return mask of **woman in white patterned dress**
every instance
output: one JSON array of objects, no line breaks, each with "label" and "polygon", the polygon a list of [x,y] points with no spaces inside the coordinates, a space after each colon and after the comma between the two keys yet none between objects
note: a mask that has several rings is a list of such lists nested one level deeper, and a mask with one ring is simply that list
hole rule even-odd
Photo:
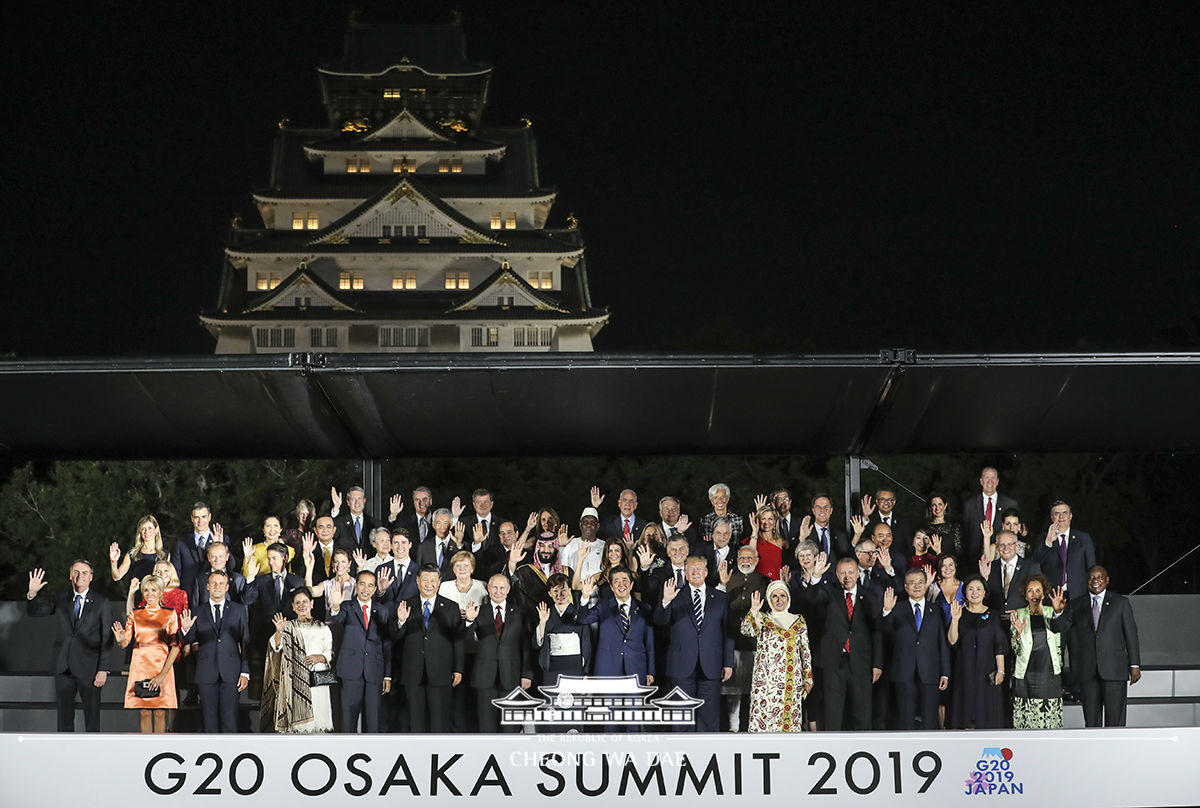
[{"label": "woman in white patterned dress", "polygon": [[757,638],[751,686],[751,709],[749,732],[800,732],[803,724],[802,704],[813,685],[811,653],[804,618],[790,612],[790,592],[787,584],[776,580],[767,587],[766,594],[769,612],[762,612],[763,597],[756,592],[751,596],[751,608],[740,626],[741,634]]}]

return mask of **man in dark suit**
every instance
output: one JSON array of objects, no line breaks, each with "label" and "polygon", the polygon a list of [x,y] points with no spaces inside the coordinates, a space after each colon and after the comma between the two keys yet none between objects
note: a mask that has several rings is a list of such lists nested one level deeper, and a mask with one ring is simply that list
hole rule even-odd
[{"label": "man in dark suit", "polygon": [[[1016,500],[998,492],[999,476],[996,468],[986,467],[981,471],[980,481],[981,492],[966,499],[963,504],[963,528],[965,561],[973,563],[982,556],[984,537],[980,526],[985,520],[992,523],[994,533],[998,533],[1002,528],[1002,512],[1006,509],[1019,507]],[[954,548],[947,548],[952,552]]]},{"label": "man in dark suit", "polygon": [[[648,522],[635,513],[638,503],[638,494],[631,489],[625,489],[620,492],[618,499],[618,514],[601,518],[598,533],[600,540],[612,537],[621,538],[628,536],[631,540],[636,540]],[[597,485],[591,488],[591,506],[598,509],[607,495],[602,494]]]},{"label": "man in dark suit", "polygon": [[392,534],[391,540],[392,552],[392,561],[389,565],[394,571],[382,566],[376,569],[380,601],[389,603],[406,601],[416,596],[418,589],[418,565],[412,555],[412,545],[405,528],[397,528]]},{"label": "man in dark suit", "polygon": [[[1037,562],[1017,555],[1018,538],[1011,530],[1001,530],[996,536],[998,558],[989,564],[981,558],[979,562],[980,574],[984,576],[987,584],[988,602],[989,607],[997,611],[1006,622],[1009,618],[1009,613],[1025,606],[1024,591],[1024,580],[1033,575],[1040,574],[1041,570]],[[1011,671],[1012,666],[1005,669]]]},{"label": "man in dark suit", "polygon": [[869,533],[877,523],[887,525],[891,530],[895,544],[898,550],[907,557],[912,554],[912,527],[895,511],[896,495],[893,490],[881,489],[876,492],[875,500],[873,506],[869,495],[863,497],[863,511],[865,515],[869,515],[867,529]]},{"label": "man in dark suit", "polygon": [[391,643],[388,623],[392,615],[389,605],[374,600],[377,587],[375,573],[360,571],[356,577],[356,597],[347,604],[343,603],[340,587],[333,587],[329,593],[330,607],[329,624],[343,627],[343,637],[336,661],[336,673],[341,684],[342,728],[344,732],[355,732],[361,714],[365,733],[380,733],[382,698],[391,690]]},{"label": "man in dark suit", "polygon": [[[489,600],[481,608],[473,602],[466,607],[466,638],[476,649],[470,685],[476,692],[480,732],[495,733],[500,731],[498,709],[491,701],[507,694],[517,687],[527,690],[532,686],[531,633],[534,624],[514,599],[509,598],[510,582],[503,574],[495,574],[488,581]],[[503,732],[515,732],[519,729],[514,725],[504,725]]]},{"label": "man in dark suit", "polygon": [[694,728],[680,727],[682,731],[719,732],[720,698],[721,684],[731,677],[735,661],[733,636],[729,629],[729,607],[726,593],[706,585],[707,569],[706,561],[702,557],[690,556],[685,561],[686,586],[680,590],[673,579],[665,581],[654,616],[654,623],[668,631],[668,646],[664,670],[671,684],[678,687],[690,696],[702,700],[703,704],[697,710]]},{"label": "man in dark suit", "polygon": [[110,649],[113,643],[112,620],[108,599],[92,590],[93,570],[89,561],[78,559],[72,563],[69,572],[72,591],[39,600],[35,597],[46,584],[44,570],[36,569],[29,573],[27,600],[27,614],[32,617],[57,615],[58,628],[51,656],[50,671],[55,677],[55,684],[59,732],[74,732],[75,695],[78,691],[83,710],[85,731],[100,732],[100,695],[108,674]]},{"label": "man in dark suit", "polygon": [[1043,542],[1038,542],[1034,549],[1035,558],[1052,587],[1064,586],[1068,599],[1086,596],[1087,571],[1097,563],[1094,545],[1089,534],[1071,528],[1072,514],[1070,506],[1062,501],[1056,501],[1051,508],[1052,522]]},{"label": "man in dark suit", "polygon": [[815,650],[814,666],[820,669],[823,686],[822,700],[824,705],[822,731],[839,731],[843,729],[845,713],[848,707],[851,717],[848,729],[867,730],[871,729],[872,685],[882,676],[883,654],[877,615],[881,613],[881,600],[859,583],[859,563],[853,559],[841,559],[836,566],[837,585],[818,584],[801,590],[819,615],[820,641]]},{"label": "man in dark suit", "polygon": [[736,567],[738,548],[732,545],[732,526],[728,518],[720,517],[714,521],[711,541],[700,540],[692,545],[691,554],[702,557],[706,560],[708,572],[707,584],[714,587],[720,584],[723,565],[727,565],[726,572],[732,572]]},{"label": "man in dark suit", "polygon": [[194,530],[180,537],[177,541],[171,557],[177,569],[181,588],[191,596],[195,590],[197,576],[208,570],[207,549],[210,544],[224,541],[224,535],[219,525],[212,525],[210,508],[203,502],[196,502],[189,514]]},{"label": "man in dark suit", "polygon": [[644,603],[653,604],[660,600],[664,584],[669,580],[674,580],[677,589],[682,589],[686,584],[686,560],[689,554],[689,547],[685,537],[679,536],[667,542],[668,562],[653,568],[648,572],[639,575],[635,583],[635,587]]},{"label": "man in dark suit", "polygon": [[780,518],[777,524],[777,530],[781,538],[785,539],[790,549],[801,539],[801,526],[804,516],[799,512],[793,512],[793,504],[791,492],[787,489],[780,487],[771,493],[771,502]]},{"label": "man in dark suit", "polygon": [[440,573],[435,565],[428,565],[417,572],[417,595],[399,602],[390,630],[400,680],[408,704],[412,731],[441,733],[450,732],[451,689],[461,684],[465,663],[462,619],[458,603],[437,594],[441,581]]},{"label": "man in dark suit", "polygon": [[433,530],[425,541],[418,546],[416,556],[419,569],[429,563],[439,568],[443,581],[452,579],[454,575],[451,560],[454,554],[463,549],[465,530],[465,526],[456,526],[453,535],[451,531],[451,512],[443,508],[435,511],[432,517]]},{"label": "man in dark suit", "polygon": [[432,531],[431,515],[432,495],[430,489],[424,486],[419,486],[412,491],[412,508],[406,511],[400,494],[396,494],[391,498],[388,519],[388,525],[394,533],[397,529],[403,528],[407,530],[413,545],[419,545]]},{"label": "man in dark suit", "polygon": [[365,510],[365,490],[359,486],[353,486],[346,490],[345,503],[348,511],[342,512],[343,499],[335,487],[330,490],[333,505],[330,515],[335,523],[337,545],[345,548],[352,553],[356,549],[369,556],[372,550],[370,542],[370,537],[374,529],[380,526],[380,521]]},{"label": "man in dark suit", "polygon": [[[458,513],[452,521],[463,526],[464,548],[476,554],[481,550],[493,547],[499,543],[498,532],[500,523],[506,521],[493,512],[495,499],[489,490],[482,488],[478,488],[472,492],[472,513]],[[476,525],[483,525],[482,540],[477,548],[473,546],[476,535],[474,529]],[[456,514],[456,508],[461,510],[460,500],[456,497],[452,506],[452,515]]]},{"label": "man in dark suit", "polygon": [[234,601],[241,603],[245,593],[246,583],[244,576],[232,568],[230,548],[226,543],[213,541],[206,549],[206,565],[197,574],[189,595],[189,605],[197,608],[208,603],[209,592],[207,583],[210,571],[221,571],[226,573],[228,579],[227,596]]},{"label": "man in dark suit", "polygon": [[[831,564],[835,564],[838,559],[853,556],[853,542],[845,530],[831,523],[834,509],[831,497],[822,493],[813,497],[810,504],[812,515],[810,532],[805,536],[802,522],[797,541],[811,539],[817,546],[819,552],[824,552]],[[861,521],[856,523],[856,528],[865,527]],[[857,541],[860,535],[856,535],[853,540]]]},{"label": "man in dark suit", "polygon": [[[616,567],[609,573],[613,597],[599,600],[595,604],[579,608],[578,622],[585,625],[598,625],[595,658],[591,671],[597,676],[616,676],[637,675],[640,684],[654,684],[655,653],[653,629],[651,623],[652,611],[649,605],[632,597],[632,574],[626,567]],[[589,603],[595,591],[595,584],[588,578],[582,582],[581,603]]]},{"label": "man in dark suit", "polygon": [[1072,662],[1078,673],[1085,725],[1089,727],[1109,727],[1126,726],[1127,684],[1136,684],[1140,678],[1140,653],[1137,629],[1129,599],[1108,589],[1109,577],[1105,568],[1097,565],[1088,569],[1088,597],[1078,598],[1071,602],[1072,632],[1076,637],[1076,655]]},{"label": "man in dark suit", "polygon": [[192,612],[185,609],[180,623],[185,644],[197,643],[194,681],[198,688],[205,733],[237,733],[239,694],[248,686],[250,678],[247,652],[250,640],[247,607],[228,599],[229,574],[221,570],[212,570],[207,577],[207,602]]},{"label": "man in dark suit", "polygon": [[[264,663],[268,640],[275,631],[273,619],[277,613],[290,620],[296,617],[291,598],[292,591],[305,585],[303,576],[287,573],[288,547],[279,541],[270,545],[266,552],[268,568],[264,570],[257,569],[257,562],[252,560],[247,568],[251,575],[247,577],[242,602],[249,610],[251,619],[250,644],[247,654],[252,671],[260,671]],[[251,689],[251,698],[257,698],[261,693],[262,681],[258,678]],[[246,538],[243,557],[251,558],[252,539]]]},{"label": "man in dark suit", "polygon": [[696,547],[699,537],[695,526],[686,515],[681,513],[681,504],[678,498],[669,495],[661,498],[659,502],[659,513],[664,536],[667,539],[676,534],[682,534],[688,541],[691,547]]},{"label": "man in dark suit", "polygon": [[931,610],[925,596],[927,582],[923,570],[912,570],[905,574],[904,587],[907,597],[898,600],[893,590],[885,591],[883,599],[883,625],[886,632],[893,636],[892,653],[889,662],[889,678],[895,690],[899,730],[916,729],[915,719],[919,714],[924,730],[938,729],[939,692],[949,687],[950,655],[940,609]]}]

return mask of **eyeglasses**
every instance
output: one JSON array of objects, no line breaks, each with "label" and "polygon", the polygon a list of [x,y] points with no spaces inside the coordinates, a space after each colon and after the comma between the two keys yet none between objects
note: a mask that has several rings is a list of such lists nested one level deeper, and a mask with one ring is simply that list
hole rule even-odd
[{"label": "eyeglasses", "polygon": [[878,555],[880,551],[876,550],[858,550],[857,553],[867,555]]},{"label": "eyeglasses", "polygon": [[896,502],[894,497],[879,497],[877,501],[882,503],[883,502],[892,503]]}]

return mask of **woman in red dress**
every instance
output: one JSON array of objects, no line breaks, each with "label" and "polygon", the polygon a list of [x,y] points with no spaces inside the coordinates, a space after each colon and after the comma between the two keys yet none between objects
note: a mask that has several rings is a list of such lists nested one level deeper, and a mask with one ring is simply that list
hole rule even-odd
[{"label": "woman in red dress", "polygon": [[766,498],[760,495],[755,501],[757,510],[749,515],[751,535],[745,544],[755,549],[759,557],[757,571],[772,581],[780,580],[786,542],[778,533],[777,527],[779,518],[773,506],[766,504]]}]

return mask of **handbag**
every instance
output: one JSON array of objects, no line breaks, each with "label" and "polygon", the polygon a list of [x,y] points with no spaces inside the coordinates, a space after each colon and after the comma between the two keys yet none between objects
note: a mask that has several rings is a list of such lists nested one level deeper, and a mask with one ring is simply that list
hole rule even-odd
[{"label": "handbag", "polygon": [[309,670],[309,687],[328,686],[336,684],[337,678],[334,670],[329,668],[318,670]]},{"label": "handbag", "polygon": [[153,688],[149,687],[150,679],[144,679],[133,682],[133,693],[135,697],[142,698],[155,698],[161,695],[161,688]]}]

